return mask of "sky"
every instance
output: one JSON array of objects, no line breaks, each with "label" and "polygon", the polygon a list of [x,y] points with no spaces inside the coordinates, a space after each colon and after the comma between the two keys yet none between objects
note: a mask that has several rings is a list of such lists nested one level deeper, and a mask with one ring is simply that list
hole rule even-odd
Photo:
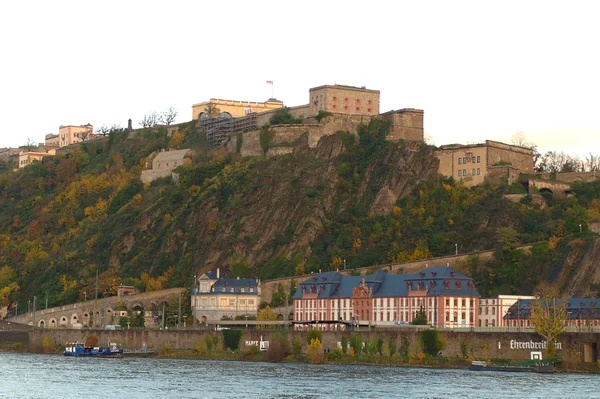
[{"label": "sky", "polygon": [[521,132],[543,152],[553,150],[581,156],[600,150],[600,1],[575,1],[337,1],[127,1],[25,1],[0,2],[0,114],[3,120],[0,130],[0,147],[24,145],[29,138],[40,143],[48,133],[57,134],[59,125],[126,125],[130,117],[136,127],[146,113],[174,107],[179,113],[176,123],[191,120],[191,105],[212,98],[263,102],[272,96],[267,80],[274,81],[274,95],[288,106],[307,104],[310,87],[336,83],[381,90],[381,112],[404,108],[424,109],[425,132],[436,145],[481,142],[487,139],[509,142],[516,132]]}]

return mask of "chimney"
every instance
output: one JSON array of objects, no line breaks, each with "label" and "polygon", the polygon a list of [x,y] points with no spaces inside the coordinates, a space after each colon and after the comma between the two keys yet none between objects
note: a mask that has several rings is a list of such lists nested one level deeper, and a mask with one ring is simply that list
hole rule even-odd
[{"label": "chimney", "polygon": [[217,279],[221,278],[220,277],[220,270],[218,267],[216,273]]}]

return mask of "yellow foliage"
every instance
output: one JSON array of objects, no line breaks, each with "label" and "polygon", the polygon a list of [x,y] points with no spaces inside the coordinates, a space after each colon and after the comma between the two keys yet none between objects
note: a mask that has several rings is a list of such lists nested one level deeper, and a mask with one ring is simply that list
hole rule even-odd
[{"label": "yellow foliage", "polygon": [[172,216],[168,213],[164,215],[163,220],[164,224],[169,224],[171,222],[172,218]]},{"label": "yellow foliage", "polygon": [[174,269],[171,265],[163,275],[155,278],[151,277],[148,273],[142,273],[141,277],[141,281],[145,286],[147,291],[155,291],[164,289],[174,273]]},{"label": "yellow foliage", "polygon": [[317,338],[313,338],[307,349],[308,356],[311,363],[316,364],[325,363],[325,358],[320,340]]},{"label": "yellow foliage", "polygon": [[201,189],[200,186],[194,185],[192,185],[188,190],[188,191],[190,195],[194,195],[198,193],[200,190]]},{"label": "yellow foliage", "polygon": [[548,243],[550,251],[551,250],[555,250],[561,239],[560,238],[556,236],[552,236],[549,240]]},{"label": "yellow foliage", "polygon": [[143,199],[142,195],[138,193],[134,196],[132,201],[133,205],[137,205],[141,203]]},{"label": "yellow foliage", "polygon": [[396,218],[402,215],[402,209],[400,207],[396,206],[394,206],[392,212],[394,217],[396,217]]},{"label": "yellow foliage", "polygon": [[168,146],[171,148],[176,148],[183,143],[184,137],[184,135],[178,131],[174,133],[173,134],[170,141],[169,140]]},{"label": "yellow foliage", "polygon": [[294,275],[298,276],[301,275],[305,274],[305,268],[304,264],[300,263],[301,264],[296,265],[295,272],[294,270]]},{"label": "yellow foliage", "polygon": [[587,213],[591,219],[595,218],[600,217],[600,199],[596,198],[597,199],[593,199],[588,207]]},{"label": "yellow foliage", "polygon": [[331,262],[330,263],[331,270],[338,269],[342,265],[343,261],[340,257],[334,256],[336,257],[333,257]]},{"label": "yellow foliage", "polygon": [[451,225],[455,224],[454,223],[453,219],[449,218],[448,220],[448,224]]},{"label": "yellow foliage", "polygon": [[353,246],[354,249],[360,249],[362,245],[362,242],[360,238],[356,238],[354,241]]}]

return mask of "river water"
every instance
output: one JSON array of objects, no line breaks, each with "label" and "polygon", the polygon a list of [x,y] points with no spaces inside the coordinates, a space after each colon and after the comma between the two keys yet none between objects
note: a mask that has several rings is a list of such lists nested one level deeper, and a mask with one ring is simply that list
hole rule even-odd
[{"label": "river water", "polygon": [[600,398],[600,376],[577,374],[551,374],[484,372],[471,372],[467,370],[443,370],[391,367],[256,363],[246,362],[132,358],[116,359],[87,359],[48,355],[0,353],[0,398],[267,398],[439,398],[579,398]]}]

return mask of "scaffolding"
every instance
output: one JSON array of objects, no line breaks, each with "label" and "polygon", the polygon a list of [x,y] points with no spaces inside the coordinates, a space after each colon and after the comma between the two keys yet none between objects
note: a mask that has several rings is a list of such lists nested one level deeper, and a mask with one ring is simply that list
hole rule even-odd
[{"label": "scaffolding", "polygon": [[200,118],[198,121],[198,128],[205,134],[207,139],[210,144],[216,147],[224,143],[229,136],[257,129],[257,113],[251,113],[246,116],[237,118],[225,117],[210,117]]}]

